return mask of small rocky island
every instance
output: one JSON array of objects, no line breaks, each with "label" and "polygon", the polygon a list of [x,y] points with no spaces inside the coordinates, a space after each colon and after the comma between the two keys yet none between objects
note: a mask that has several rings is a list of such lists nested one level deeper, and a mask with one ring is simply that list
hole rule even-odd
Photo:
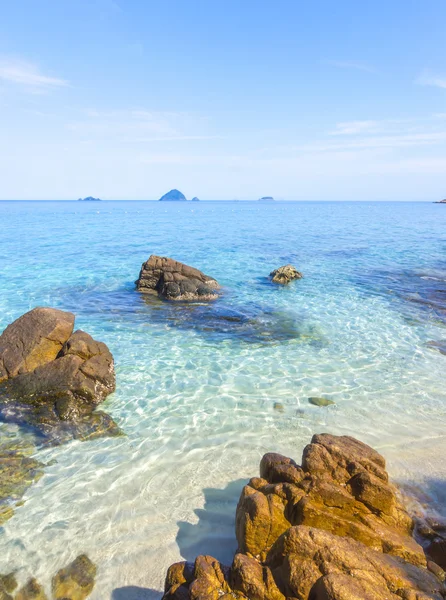
[{"label": "small rocky island", "polygon": [[262,197],[258,200],[259,202],[274,201],[274,198],[271,196],[265,196],[263,197]]},{"label": "small rocky island", "polygon": [[[260,464],[260,477],[253,477],[243,489],[236,511],[236,533],[238,548],[231,566],[225,566],[210,555],[200,555],[193,562],[180,562],[172,565],[167,572],[163,600],[374,600],[441,600],[445,597],[444,570],[446,558],[427,541],[425,550],[413,537],[414,522],[405,509],[394,486],[389,482],[384,458],[372,448],[352,437],[320,434],[314,436],[304,450],[300,466],[291,458],[273,453],[264,454]],[[438,524],[428,527],[428,533],[435,538]]]},{"label": "small rocky island", "polygon": [[154,293],[163,299],[180,301],[215,300],[218,296],[217,291],[219,284],[215,279],[194,268],[169,258],[151,255],[147,261],[142,265],[138,280],[135,282],[138,291],[145,293]]},{"label": "small rocky island", "polygon": [[438,201],[435,202],[433,203],[446,204],[446,199],[445,199]]},{"label": "small rocky island", "polygon": [[97,202],[102,200],[100,198],[96,198],[91,196],[90,196],[83,198],[79,198],[78,201],[81,202]]},{"label": "small rocky island", "polygon": [[198,202],[199,200],[199,198],[197,197],[193,197],[192,200],[192,202]]},{"label": "small rocky island", "polygon": [[293,265],[288,264],[280,267],[271,272],[270,275],[272,282],[277,283],[284,285],[288,284],[291,280],[300,279],[303,277],[302,273],[297,270]]},{"label": "small rocky island", "polygon": [[187,200],[183,193],[176,189],[172,189],[161,197],[158,201],[187,201]]},{"label": "small rocky island", "polygon": [[83,440],[104,435],[120,435],[120,430],[108,414],[94,410],[115,388],[115,374],[113,357],[105,344],[95,340],[87,333],[80,330],[74,331],[75,316],[71,313],[47,307],[30,310],[9,325],[0,337],[0,420],[16,423],[31,428],[43,436],[47,443],[57,444],[74,438]]}]

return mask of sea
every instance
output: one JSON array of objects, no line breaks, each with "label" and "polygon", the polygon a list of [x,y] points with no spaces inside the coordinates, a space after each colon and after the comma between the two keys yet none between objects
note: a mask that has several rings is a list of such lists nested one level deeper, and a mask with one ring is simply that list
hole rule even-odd
[{"label": "sea", "polygon": [[[446,206],[429,202],[260,202],[218,201],[184,202],[120,201],[84,202],[4,201],[0,203],[0,330],[35,306],[50,306],[74,312],[77,326],[108,345],[116,362],[117,388],[103,405],[125,434],[121,437],[69,442],[58,447],[37,446],[35,456],[46,465],[43,477],[29,488],[13,517],[0,528],[0,574],[15,571],[20,583],[33,575],[49,590],[53,574],[83,552],[99,567],[92,600],[160,600],[167,567],[178,560],[193,560],[197,554],[210,554],[229,565],[237,545],[234,530],[235,510],[240,491],[249,478],[257,475],[262,454],[273,450],[298,460],[314,433],[353,435],[384,454],[392,480],[423,498],[423,502],[446,516],[446,383],[446,276]],[[169,303],[137,292],[134,284],[142,264],[152,254],[171,257],[202,270],[219,281],[223,289],[218,301],[205,304]],[[292,263],[305,277],[286,286],[272,284],[268,277],[273,268]],[[0,424],[1,439],[19,439],[30,434],[11,424]],[[326,397],[335,403],[325,407],[309,404],[309,397]]]}]

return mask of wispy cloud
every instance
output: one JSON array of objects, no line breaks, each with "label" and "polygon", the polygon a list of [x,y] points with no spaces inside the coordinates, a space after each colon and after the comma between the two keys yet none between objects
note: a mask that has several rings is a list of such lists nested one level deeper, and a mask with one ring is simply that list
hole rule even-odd
[{"label": "wispy cloud", "polygon": [[166,111],[152,111],[137,108],[125,110],[87,110],[84,114],[82,119],[68,123],[67,128],[71,131],[84,136],[99,138],[118,138],[122,141],[141,143],[147,142],[213,139],[221,136],[208,135],[201,130],[205,119],[186,113]]},{"label": "wispy cloud", "polygon": [[12,59],[0,59],[0,79],[7,82],[20,85],[30,89],[39,91],[68,86],[68,81],[43,74],[37,66],[31,63]]},{"label": "wispy cloud", "polygon": [[368,133],[373,133],[379,130],[379,122],[371,120],[366,120],[364,121],[356,121],[342,122],[337,124],[335,129],[329,135],[352,135]]},{"label": "wispy cloud", "polygon": [[359,61],[341,60],[325,60],[324,63],[331,66],[342,69],[348,69],[366,72],[371,73],[376,73],[377,71],[375,68],[365,63]]},{"label": "wispy cloud", "polygon": [[441,75],[433,73],[430,71],[426,70],[416,79],[415,83],[426,86],[432,86],[441,88],[446,89],[446,75]]}]

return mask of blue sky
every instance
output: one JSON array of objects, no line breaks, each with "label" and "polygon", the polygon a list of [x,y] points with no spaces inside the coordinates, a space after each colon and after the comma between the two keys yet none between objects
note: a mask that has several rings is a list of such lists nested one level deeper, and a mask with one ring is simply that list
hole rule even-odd
[{"label": "blue sky", "polygon": [[264,195],[293,200],[437,200],[446,196],[446,43],[444,36],[446,4],[443,0],[399,0],[370,2],[321,0],[236,0],[0,0],[0,199],[73,199],[87,194],[112,199],[155,199],[175,186],[187,195],[208,199],[255,199]]}]

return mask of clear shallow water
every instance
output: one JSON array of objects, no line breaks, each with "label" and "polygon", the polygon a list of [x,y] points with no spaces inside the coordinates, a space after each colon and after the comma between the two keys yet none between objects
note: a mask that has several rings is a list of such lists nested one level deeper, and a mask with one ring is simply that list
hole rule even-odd
[{"label": "clear shallow water", "polygon": [[[234,509],[244,479],[257,474],[260,456],[271,449],[298,458],[313,433],[325,431],[356,436],[380,449],[388,459],[392,475],[403,483],[424,483],[440,502],[441,480],[446,478],[440,459],[446,448],[445,356],[426,346],[426,341],[446,339],[446,207],[428,203],[230,203],[162,204],[151,202],[58,203],[0,202],[0,328],[36,305],[49,305],[76,312],[76,325],[109,344],[117,365],[117,391],[103,405],[127,434],[126,438],[104,439],[38,451],[37,458],[55,463],[45,469],[45,476],[27,491],[25,503],[0,531],[0,572],[17,569],[21,579],[32,573],[48,586],[52,573],[84,551],[100,566],[93,598],[120,600],[159,598],[168,564],[206,552],[229,562],[236,545],[233,533]],[[192,265],[217,278],[224,287],[223,297],[213,306],[168,305],[135,293],[133,284],[142,263],[152,253],[170,256]],[[306,277],[285,288],[271,286],[265,278],[272,269],[291,261]],[[326,409],[308,405],[308,396],[330,396],[337,404]],[[0,429],[1,435],[23,435],[10,425]]]}]

